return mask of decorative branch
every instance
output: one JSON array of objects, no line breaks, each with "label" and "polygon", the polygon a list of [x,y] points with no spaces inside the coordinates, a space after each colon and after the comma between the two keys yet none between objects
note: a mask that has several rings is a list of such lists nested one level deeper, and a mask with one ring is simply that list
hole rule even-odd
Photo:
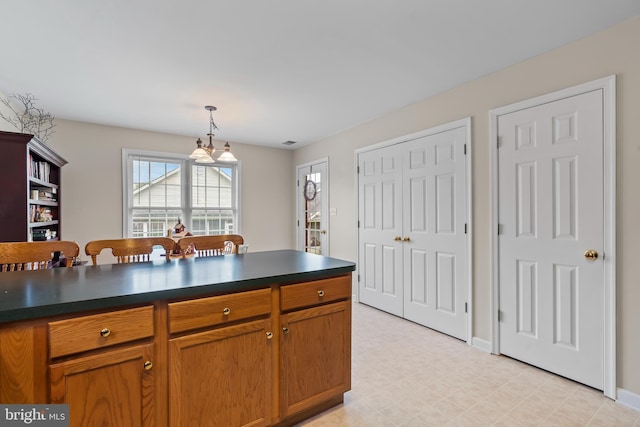
[{"label": "decorative branch", "polygon": [[[54,123],[54,116],[50,113],[34,105],[37,100],[34,95],[28,92],[24,95],[14,94],[7,98],[0,98],[0,102],[11,110],[14,116],[6,115],[0,110],[0,117],[12,125],[22,133],[31,133],[38,137],[42,142],[46,142],[49,137],[54,133],[55,124]],[[16,111],[8,98],[14,98],[22,104],[24,111]]]}]

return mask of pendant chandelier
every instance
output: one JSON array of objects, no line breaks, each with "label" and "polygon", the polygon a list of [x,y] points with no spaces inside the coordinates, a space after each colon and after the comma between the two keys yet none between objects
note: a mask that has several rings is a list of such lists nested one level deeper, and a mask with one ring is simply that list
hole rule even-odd
[{"label": "pendant chandelier", "polygon": [[[212,113],[218,109],[214,106],[205,106],[205,109],[209,111],[210,115],[210,130],[208,134],[209,140],[209,144],[204,147],[202,141],[199,137],[196,142],[197,146],[195,150],[191,154],[189,158],[194,159],[196,163],[215,163],[213,156],[215,149],[212,141],[214,136],[213,129],[220,130],[214,123]],[[237,160],[230,150],[230,146],[227,141],[224,146],[224,150],[217,160],[223,162],[237,162]]]}]

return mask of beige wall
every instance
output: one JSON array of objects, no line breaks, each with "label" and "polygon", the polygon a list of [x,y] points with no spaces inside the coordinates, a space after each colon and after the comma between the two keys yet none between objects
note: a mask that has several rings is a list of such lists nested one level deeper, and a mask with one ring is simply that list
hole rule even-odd
[{"label": "beige wall", "polygon": [[[122,238],[122,148],[189,154],[195,146],[194,138],[62,120],[56,120],[56,130],[48,144],[70,163],[63,168],[62,183],[62,234],[64,239],[77,241],[83,247],[89,239]],[[295,204],[288,189],[291,185],[292,151],[231,143],[234,154],[241,160],[241,232],[252,251],[289,248],[294,246],[293,213],[289,207]],[[284,207],[281,209],[266,209],[267,206]]]},{"label": "beige wall", "polygon": [[296,150],[293,163],[298,164],[329,156],[330,207],[337,209],[338,215],[330,217],[331,255],[356,261],[356,210],[354,180],[354,150],[360,148],[468,116],[472,116],[473,174],[473,256],[474,336],[487,341],[491,339],[490,308],[491,293],[490,270],[491,266],[490,225],[491,181],[490,154],[493,147],[490,143],[489,111],[494,108],[610,75],[617,74],[617,286],[618,320],[617,347],[618,387],[640,395],[640,336],[637,332],[640,328],[640,264],[634,258],[639,249],[640,227],[636,221],[640,216],[640,197],[637,189],[640,178],[640,57],[638,49],[640,38],[640,16],[608,30],[450,90],[309,146]]}]

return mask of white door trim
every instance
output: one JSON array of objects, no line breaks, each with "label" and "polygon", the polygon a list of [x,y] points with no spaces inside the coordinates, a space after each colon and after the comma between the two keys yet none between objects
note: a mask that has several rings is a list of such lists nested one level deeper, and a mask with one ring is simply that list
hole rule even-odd
[{"label": "white door trim", "polygon": [[[354,194],[355,200],[358,200],[359,178],[358,169],[358,155],[362,153],[393,145],[462,127],[466,127],[466,139],[467,143],[465,160],[466,176],[466,198],[467,208],[466,212],[467,222],[467,241],[466,245],[467,265],[465,266],[467,285],[467,299],[468,303],[467,322],[467,337],[466,342],[472,346],[473,326],[473,286],[472,267],[473,263],[472,252],[473,244],[472,239],[473,233],[472,218],[472,150],[471,129],[472,123],[471,116],[461,119],[395,138],[362,148],[354,150],[354,180],[355,184]],[[359,287],[356,281],[353,287],[355,290],[354,300],[359,302]],[[356,202],[355,211],[356,224],[359,217],[358,204]],[[357,244],[356,259],[359,259],[360,244],[358,240]],[[359,277],[359,271],[357,265],[354,279]]]},{"label": "white door trim", "polygon": [[601,90],[603,94],[603,126],[604,198],[604,255],[603,259],[605,276],[604,323],[604,394],[612,399],[616,399],[616,256],[615,252],[616,210],[616,99],[616,76],[612,75],[607,77],[498,108],[490,110],[491,136],[491,177],[492,181],[491,198],[492,267],[491,272],[492,290],[491,309],[492,339],[492,353],[499,354],[499,326],[497,312],[499,305],[499,284],[498,233],[498,167],[497,136],[499,116],[535,106],[592,91]]}]

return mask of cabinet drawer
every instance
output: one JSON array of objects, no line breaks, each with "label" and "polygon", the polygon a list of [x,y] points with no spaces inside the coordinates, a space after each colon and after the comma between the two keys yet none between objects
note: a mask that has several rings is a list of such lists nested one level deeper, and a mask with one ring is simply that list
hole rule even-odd
[{"label": "cabinet drawer", "polygon": [[179,302],[169,303],[169,327],[170,333],[174,333],[226,323],[247,318],[269,314],[271,310],[271,290],[267,288],[258,290],[241,292],[234,294],[224,295]]},{"label": "cabinet drawer", "polygon": [[50,357],[53,358],[66,355],[100,348],[153,336],[153,306],[142,307],[80,317],[48,323],[50,350]]},{"label": "cabinet drawer", "polygon": [[310,306],[337,300],[350,298],[352,292],[351,285],[351,275],[303,283],[281,286],[281,310],[286,311],[298,308]]}]

